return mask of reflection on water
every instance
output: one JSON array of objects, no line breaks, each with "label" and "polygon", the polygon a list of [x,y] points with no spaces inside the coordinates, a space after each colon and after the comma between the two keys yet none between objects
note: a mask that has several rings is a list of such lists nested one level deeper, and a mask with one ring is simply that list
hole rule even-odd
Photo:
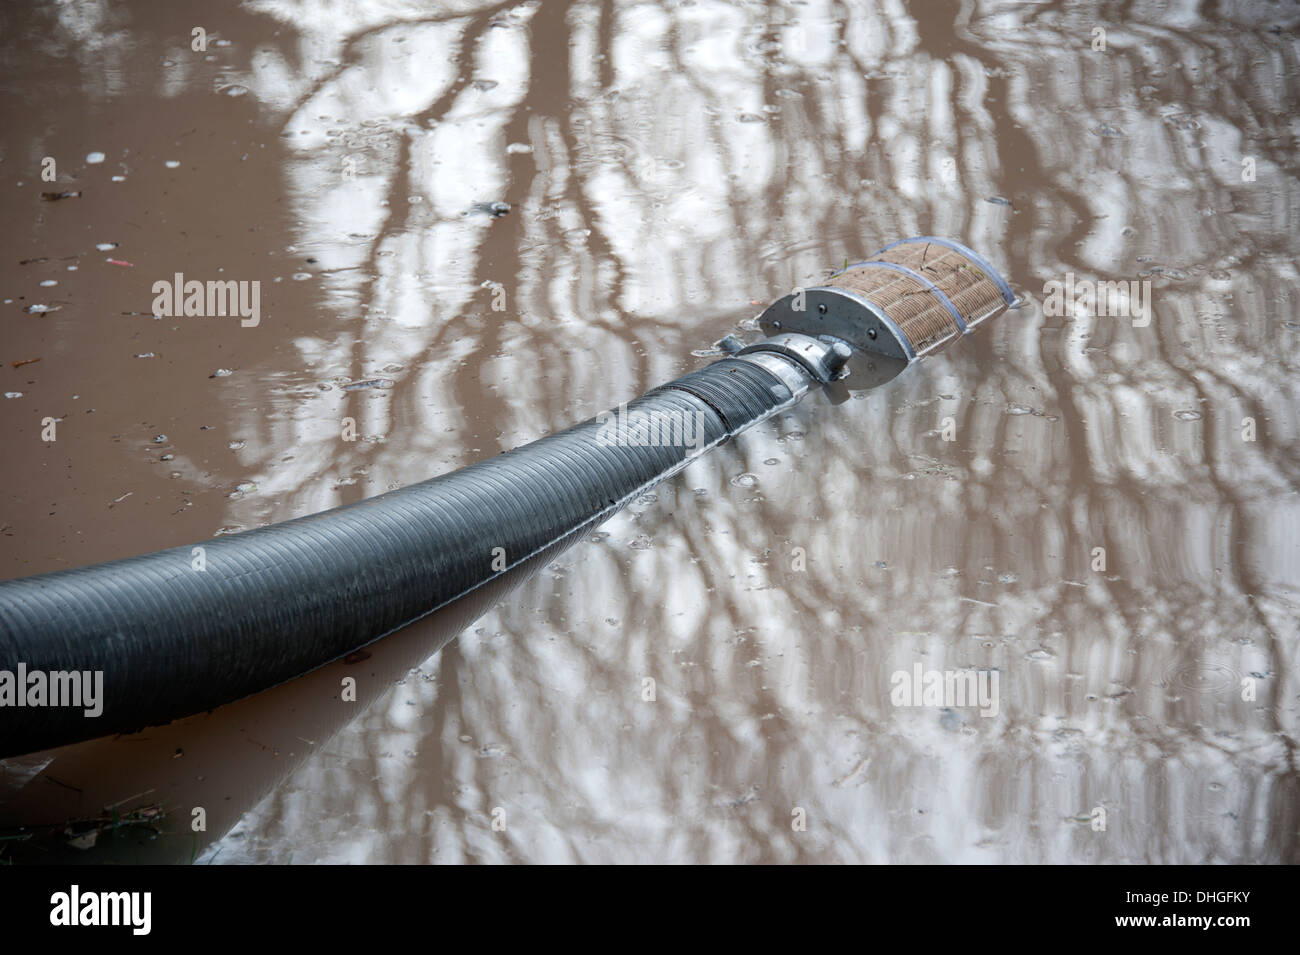
[{"label": "reflection on water", "polygon": [[[109,100],[134,82],[157,102],[211,84],[214,97],[238,86],[256,134],[277,159],[250,188],[281,198],[288,229],[275,268],[308,259],[313,308],[271,326],[222,413],[242,446],[229,476],[257,487],[223,502],[222,524],[246,528],[381,491],[503,450],[627,399],[706,360],[693,356],[788,290],[906,234],[952,235],[999,264],[1026,303],[888,385],[836,404],[822,394],[698,463],[567,553],[339,733],[205,855],[218,861],[512,861],[1231,862],[1300,860],[1297,725],[1298,423],[1295,126],[1298,14],[1282,4],[1242,2],[1214,15],[1147,1],[1100,13],[1083,4],[940,3],[444,3],[433,17],[406,3],[334,4],[248,3],[214,66],[182,54],[131,79],[119,61],[159,39],[126,23],[105,34],[95,3],[62,6],[56,41],[76,50],[83,84]],[[890,675],[923,669],[992,669],[1000,675],[1000,712],[891,706]],[[1044,312],[1046,281],[1149,280],[1152,320]],[[368,441],[338,442],[344,414]],[[240,265],[266,262],[254,235]],[[393,387],[342,388],[378,376]]]}]

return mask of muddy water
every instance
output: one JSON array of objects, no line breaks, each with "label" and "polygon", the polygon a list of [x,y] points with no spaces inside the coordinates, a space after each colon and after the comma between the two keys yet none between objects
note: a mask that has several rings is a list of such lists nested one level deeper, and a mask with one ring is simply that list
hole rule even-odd
[{"label": "muddy water", "polygon": [[[709,343],[746,328],[758,305],[907,234],[962,239],[1003,269],[1025,304],[891,383],[838,404],[822,394],[711,455],[557,558],[436,654],[460,620],[429,623],[375,647],[355,711],[334,704],[339,668],[171,727],[6,763],[0,828],[141,811],[126,843],[134,856],[236,861],[449,861],[1292,862],[1300,859],[1297,724],[1298,478],[1295,110],[1299,15],[1287,5],[1052,4],[603,3],[443,4],[435,15],[401,4],[252,3],[227,14],[200,5],[69,3],[3,12],[5,213],[11,226],[0,235],[5,445],[0,574],[21,576],[192,541],[345,503],[485,457],[605,409],[710,360]],[[259,320],[155,316],[153,284],[175,276],[261,282]],[[891,703],[896,672],[996,673],[997,710]],[[1048,282],[1138,281],[1115,315],[1053,303]],[[56,831],[51,852],[95,861],[107,853],[67,846]],[[209,832],[189,832],[193,806],[210,810]],[[343,418],[355,419],[359,441],[340,441]]]}]

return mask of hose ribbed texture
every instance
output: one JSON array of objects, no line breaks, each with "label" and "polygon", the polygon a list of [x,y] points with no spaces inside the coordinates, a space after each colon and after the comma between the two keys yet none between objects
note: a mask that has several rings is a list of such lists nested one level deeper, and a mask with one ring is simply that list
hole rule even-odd
[{"label": "hose ribbed texture", "polygon": [[[219,706],[284,682],[347,654],[465,595],[580,528],[603,520],[645,490],[722,441],[798,400],[778,377],[747,360],[725,359],[659,388],[626,406],[629,418],[635,413],[691,415],[702,430],[696,446],[635,446],[601,443],[610,426],[596,418],[469,467],[381,496],[273,526],[104,564],[0,583],[0,670],[55,671],[103,671],[103,714],[90,719],[75,707],[0,707],[0,757],[118,732],[130,732]],[[192,569],[192,546],[204,547],[206,571]]]}]

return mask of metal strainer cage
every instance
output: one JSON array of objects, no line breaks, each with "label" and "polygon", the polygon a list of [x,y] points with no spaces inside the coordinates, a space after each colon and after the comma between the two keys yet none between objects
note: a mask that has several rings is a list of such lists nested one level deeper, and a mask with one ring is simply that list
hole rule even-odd
[{"label": "metal strainer cage", "polygon": [[759,316],[759,325],[765,329],[845,340],[856,351],[870,352],[910,362],[931,353],[1004,311],[1016,298],[1008,284],[990,264],[971,249],[952,240],[927,236],[906,239],[890,244],[867,261],[855,263],[835,273],[822,285],[793,292],[774,303]]}]

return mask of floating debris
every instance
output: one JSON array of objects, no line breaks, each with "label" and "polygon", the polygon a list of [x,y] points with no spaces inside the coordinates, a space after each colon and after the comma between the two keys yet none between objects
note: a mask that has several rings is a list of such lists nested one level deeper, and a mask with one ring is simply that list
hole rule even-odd
[{"label": "floating debris", "polygon": [[207,377],[212,378],[218,378],[231,376],[234,373],[228,369],[219,368]]},{"label": "floating debris", "polygon": [[225,95],[232,98],[245,96],[249,91],[247,87],[238,84],[234,84],[224,88],[220,92]]},{"label": "floating debris", "polygon": [[17,360],[11,362],[12,367],[16,368],[38,362],[42,359],[36,356],[36,358],[32,358]]},{"label": "floating debris", "polygon": [[1184,421],[1194,421],[1202,419],[1201,413],[1193,410],[1178,410],[1173,415],[1176,419]]},{"label": "floating debris", "polygon": [[133,268],[134,264],[127,261],[111,258],[107,258],[105,261],[109,264],[116,266]]},{"label": "floating debris", "polygon": [[82,195],[81,191],[63,191],[61,192],[41,192],[41,198],[45,201],[57,201],[65,199],[77,198]]},{"label": "floating debris", "polygon": [[96,249],[99,251],[109,251],[119,246],[119,243],[115,242],[101,242],[96,245]]},{"label": "floating debris", "polygon": [[85,158],[86,163],[93,165],[103,163],[106,159],[106,154],[102,152],[96,151],[88,154]]},{"label": "floating debris", "polygon": [[146,352],[144,353],[138,353],[134,355],[135,358],[144,359],[151,359],[157,357],[155,353],[151,352]]},{"label": "floating debris", "polygon": [[342,385],[342,390],[349,391],[377,389],[389,389],[393,387],[394,383],[393,379],[381,378],[373,378],[349,383]]},{"label": "floating debris", "polygon": [[25,307],[23,311],[29,314],[42,314],[50,312],[54,312],[59,310],[63,307],[59,305],[34,304]]},{"label": "floating debris", "polygon": [[174,169],[179,167],[180,162],[175,160],[169,160],[165,162],[165,166],[170,169]]},{"label": "floating debris", "polygon": [[1012,201],[1001,196],[987,197],[985,201],[991,204],[1013,207]]}]

